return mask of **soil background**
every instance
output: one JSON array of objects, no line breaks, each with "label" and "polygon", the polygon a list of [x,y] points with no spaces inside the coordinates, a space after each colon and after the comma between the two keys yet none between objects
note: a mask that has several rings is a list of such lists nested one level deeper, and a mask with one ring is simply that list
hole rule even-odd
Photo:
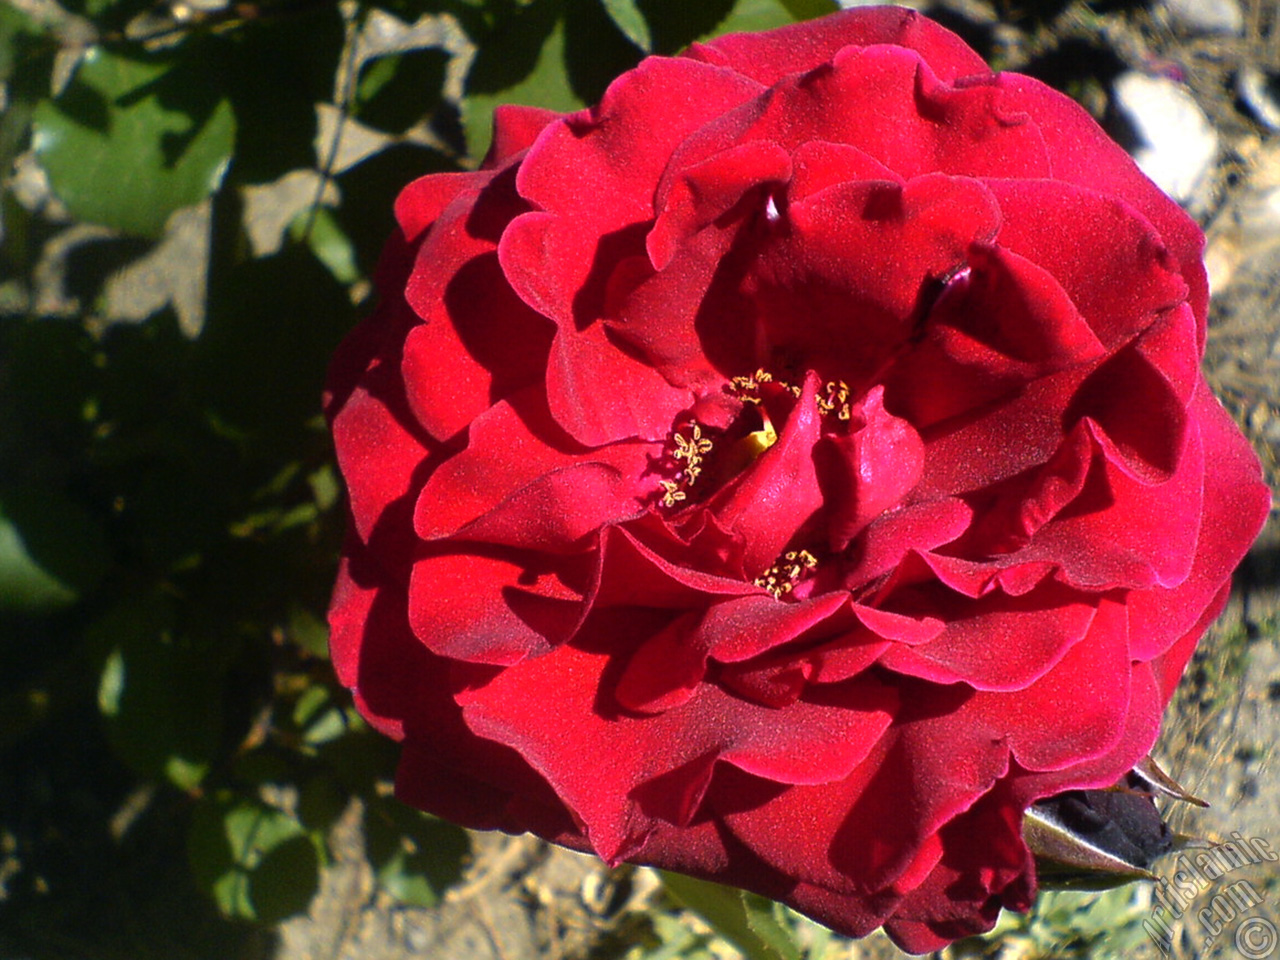
[{"label": "soil background", "polygon": [[[1271,0],[1251,0],[1239,8],[1244,24],[1240,35],[1207,34],[1190,28],[1160,4],[1054,2],[1029,5],[978,0],[915,5],[961,34],[998,66],[1038,76],[1081,97],[1120,142],[1134,145],[1134,130],[1112,101],[1112,83],[1127,71],[1177,78],[1190,91],[1220,139],[1217,158],[1185,204],[1206,230],[1213,296],[1205,369],[1211,384],[1255,444],[1273,491],[1280,491],[1280,137],[1239,94],[1240,72],[1251,65],[1269,84],[1280,108],[1280,6]],[[339,849],[345,851],[309,916],[284,924],[278,960],[337,960],[591,958],[621,956],[642,922],[636,910],[658,894],[656,881],[639,870],[610,875],[596,861],[528,839],[475,835],[475,855],[467,880],[435,911],[393,909],[374,896],[352,816]],[[1280,852],[1280,517],[1274,506],[1267,528],[1238,572],[1230,606],[1203,642],[1168,713],[1157,757],[1207,808],[1175,803],[1166,813],[1175,830],[1214,843],[1239,837],[1264,839]],[[1234,933],[1250,916],[1280,927],[1280,870],[1266,862],[1237,871],[1207,889],[1171,923],[1173,957],[1280,956],[1256,938],[1238,947]],[[1197,919],[1223,885],[1244,879],[1264,900],[1212,936]],[[946,952],[1006,957],[1076,956],[1070,947],[1036,953],[1022,942],[965,945]],[[829,956],[882,958],[906,956],[880,935],[835,946]],[[1160,957],[1151,941],[1109,949],[1105,936],[1086,951],[1098,956]],[[1171,880],[1177,865],[1171,856],[1154,868]]]}]

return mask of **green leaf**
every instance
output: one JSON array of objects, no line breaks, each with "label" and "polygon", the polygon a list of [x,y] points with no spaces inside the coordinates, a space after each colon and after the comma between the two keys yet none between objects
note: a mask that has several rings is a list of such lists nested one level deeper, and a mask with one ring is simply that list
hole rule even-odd
[{"label": "green leaf", "polygon": [[798,18],[792,11],[792,4],[784,0],[736,0],[728,14],[705,39],[730,33],[755,32],[773,29],[794,22]]},{"label": "green leaf", "polygon": [[0,610],[34,614],[49,612],[72,604],[97,583],[107,567],[107,547],[102,533],[90,512],[52,491],[27,488],[8,488],[0,491]]},{"label": "green leaf", "polygon": [[393,800],[371,801],[366,808],[365,833],[367,852],[379,884],[389,893],[403,903],[427,907],[434,906],[445,889],[457,881],[461,874],[463,858],[470,852],[470,844],[464,831],[453,825],[421,813]]},{"label": "green leaf", "polygon": [[29,16],[10,4],[0,4],[0,82],[6,81],[15,73],[15,68],[22,60],[25,54],[30,48],[30,43],[40,32],[38,26]]},{"label": "green leaf", "polygon": [[566,68],[563,5],[559,0],[536,0],[515,14],[503,20],[486,36],[477,38],[478,51],[467,81],[467,95],[463,102],[463,119],[468,151],[472,157],[482,157],[490,144],[493,111],[500,104],[523,104],[561,111],[577,110],[585,104],[571,86]]},{"label": "green leaf", "polygon": [[813,19],[836,12],[841,9],[836,0],[779,0],[794,19],[798,21]]},{"label": "green leaf", "polygon": [[304,212],[294,223],[291,231],[298,239],[304,239],[316,257],[340,283],[349,285],[360,279],[360,271],[356,264],[356,255],[351,242],[329,209],[321,207]]},{"label": "green leaf", "polygon": [[166,779],[182,790],[193,790],[203,779],[219,747],[222,721],[222,685],[224,652],[169,632],[165,605],[151,598],[133,598],[123,602],[93,623],[86,632],[93,647],[107,651],[99,679],[98,704],[106,722],[109,740],[116,753],[138,773],[149,778]]},{"label": "green leaf", "polygon": [[356,88],[356,115],[361,122],[386,132],[401,133],[433,112],[439,104],[450,57],[447,51],[439,48],[424,48],[371,59],[362,69]]},{"label": "green leaf", "polygon": [[230,103],[217,94],[197,52],[184,48],[185,57],[178,63],[159,58],[135,59],[94,48],[86,56],[72,81],[58,100],[42,102],[35,110],[33,144],[54,190],[75,217],[146,237],[159,238],[170,213],[206,198],[219,187],[233,151],[236,127]]},{"label": "green leaf", "polygon": [[665,888],[679,902],[702,917],[720,935],[740,949],[749,960],[799,960],[801,953],[790,932],[780,920],[775,904],[757,895],[679,874],[659,871]]},{"label": "green leaf", "polygon": [[699,3],[691,3],[686,0],[635,0],[652,33],[654,52],[667,55],[677,53],[694,41],[705,41],[727,33],[757,31],[778,27],[812,15],[811,11],[828,12],[836,8],[830,0],[705,0]]},{"label": "green leaf", "polygon": [[314,839],[307,834],[298,820],[277,809],[223,791],[201,801],[196,808],[188,836],[188,853],[198,884],[210,893],[225,916],[273,923],[306,909],[317,888],[320,859]]},{"label": "green leaf", "polygon": [[324,660],[329,659],[329,634],[326,625],[310,611],[299,605],[294,605],[290,607],[288,635],[298,647],[309,655]]},{"label": "green leaf", "polygon": [[785,911],[782,905],[759,895],[744,891],[741,897],[749,928],[762,942],[786,960],[800,960],[801,952],[794,939],[792,931],[784,921]]},{"label": "green leaf", "polygon": [[306,910],[319,886],[320,860],[316,845],[309,836],[297,835],[284,840],[267,851],[256,868],[249,873],[248,898],[257,920],[269,924],[276,923]]},{"label": "green leaf", "polygon": [[633,44],[646,53],[650,53],[653,49],[652,36],[647,22],[634,0],[601,0],[604,9],[612,21]]}]

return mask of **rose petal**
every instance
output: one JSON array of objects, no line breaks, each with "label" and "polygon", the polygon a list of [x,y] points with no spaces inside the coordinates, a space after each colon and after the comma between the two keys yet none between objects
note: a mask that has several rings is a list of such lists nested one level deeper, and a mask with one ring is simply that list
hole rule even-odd
[{"label": "rose petal", "polygon": [[1260,480],[1257,458],[1233,421],[1203,382],[1199,383],[1190,411],[1200,430],[1206,453],[1202,513],[1192,566],[1186,578],[1172,588],[1155,587],[1131,593],[1128,601],[1134,658],[1148,660],[1192,628],[1199,615],[1230,576],[1230,571],[1240,562],[1256,530],[1263,524],[1271,504],[1271,491]]},{"label": "rose petal", "polygon": [[878,181],[840,184],[787,205],[788,231],[763,248],[755,268],[744,280],[773,353],[794,358],[817,368],[826,379],[843,379],[860,392],[870,386],[876,373],[911,335],[922,287],[962,266],[970,244],[989,239],[997,228],[998,212],[993,201],[976,181],[929,174],[900,187]]},{"label": "rose petal", "polygon": [[724,777],[713,784],[708,800],[737,838],[771,866],[795,880],[823,887],[836,893],[866,895],[885,889],[906,871],[930,836],[951,818],[974,803],[1008,769],[1008,750],[1002,741],[975,738],[968,713],[960,708],[972,695],[959,686],[939,688],[905,682],[899,687],[902,703],[893,725],[847,779],[818,787],[796,786],[782,792],[738,778]]},{"label": "rose petal", "polygon": [[[1100,341],[1110,350],[1153,323],[1164,311],[1177,307],[1188,296],[1188,287],[1162,238],[1136,209],[1112,196],[1050,180],[991,180],[987,181],[1004,218],[997,243],[1045,269],[1062,286]],[[1054,217],[1043,217],[1044,210],[1054,210]],[[1060,228],[1070,222],[1071,230]]]},{"label": "rose petal", "polygon": [[555,121],[562,119],[563,115],[554,111],[535,107],[510,104],[501,104],[495,108],[493,119],[493,135],[489,151],[482,165],[482,169],[493,169],[504,165],[517,154],[529,148],[545,128]]},{"label": "rose petal", "polygon": [[770,567],[794,535],[822,504],[822,495],[817,478],[812,453],[820,428],[816,398],[816,377],[810,373],[777,442],[765,451],[738,482],[708,502],[724,529],[741,536],[746,545],[744,561],[748,575],[758,575]]},{"label": "rose petal", "polygon": [[865,397],[853,417],[863,422],[846,434],[825,436],[815,451],[819,466],[819,477],[828,513],[828,532],[830,547],[840,552],[871,522],[904,500],[923,472],[924,444],[910,423],[889,413],[883,406],[883,388],[877,385]]},{"label": "rose petal", "polygon": [[435,221],[420,250],[404,295],[424,322],[412,328],[404,344],[403,373],[410,404],[421,423],[433,437],[442,441],[454,435],[496,400],[542,378],[552,334],[551,326],[520,302],[503,276],[494,250],[503,225],[528,207],[515,193],[510,172],[462,191]]},{"label": "rose petal", "polygon": [[493,406],[471,424],[468,447],[444,462],[425,484],[418,498],[414,523],[418,535],[427,541],[455,535],[485,542],[564,550],[585,534],[612,520],[629,518],[641,510],[641,500],[651,492],[640,483],[653,449],[637,444],[620,444],[597,451],[585,451],[564,434],[550,417],[537,391],[527,391]]},{"label": "rose petal", "polygon": [[957,36],[912,10],[896,7],[880,7],[845,12],[760,33],[736,34],[720,38],[708,44],[693,44],[684,55],[741,72],[764,84],[772,85],[788,74],[804,71],[832,58],[843,47],[877,44],[895,44],[917,51],[939,76],[949,80],[972,75],[988,75],[990,71],[985,62]]},{"label": "rose petal", "polygon": [[718,597],[756,594],[759,589],[742,577],[726,576],[704,571],[697,566],[670,561],[636,538],[631,531],[620,526],[610,526],[602,532],[597,576],[591,599],[592,606],[630,605],[666,609],[686,609],[715,601]]},{"label": "rose petal", "polygon": [[890,371],[885,388],[898,410],[920,429],[976,409],[1017,391],[1032,380],[1105,358],[1106,351],[1056,280],[1035,264],[1005,249],[975,247],[968,253],[968,270],[947,284],[931,311],[923,340]]},{"label": "rose petal", "polygon": [[878,661],[886,669],[943,684],[962,682],[980,691],[1021,691],[1051,670],[1087,634],[1096,611],[1089,599],[1052,583],[1018,598],[995,592],[975,600],[939,590],[915,597],[909,607],[917,615],[925,611],[944,628],[926,642],[892,646]]},{"label": "rose petal", "polygon": [[927,551],[951,542],[961,536],[968,527],[973,517],[972,509],[960,499],[942,498],[918,502],[887,513],[872,522],[863,532],[855,545],[856,553],[845,575],[844,585],[855,592],[860,592],[898,566],[908,553],[914,551]]},{"label": "rose petal", "polygon": [[658,191],[659,214],[646,239],[646,248],[653,267],[661,271],[668,265],[681,243],[725,214],[740,201],[749,190],[775,183],[780,185],[791,177],[791,160],[786,151],[776,144],[759,140],[738,144],[687,167],[670,166]]},{"label": "rose petal", "polygon": [[1130,665],[1127,614],[1123,604],[1106,598],[1100,600],[1086,637],[1073,645],[1052,669],[1029,686],[1018,691],[981,693],[974,698],[975,713],[992,736],[1004,736],[1014,757],[1024,769],[1042,771],[1063,770],[1106,754],[1121,738],[1130,706]]},{"label": "rose petal", "polygon": [[[689,702],[656,716],[637,719],[609,714],[607,706],[597,706],[608,657],[565,647],[507,669],[487,684],[457,693],[468,726],[477,734],[513,747],[538,770],[581,821],[596,853],[613,864],[638,851],[654,827],[654,817],[686,823],[697,810],[717,759],[765,776],[794,782],[817,783],[843,776],[858,760],[888,722],[893,694],[871,681],[863,683],[857,690],[858,709],[799,702],[788,709],[787,723],[777,723],[777,711],[730,697],[705,684]],[[643,785],[660,775],[668,775],[659,790],[642,790]],[[829,745],[819,753],[805,748],[815,741]],[[579,760],[584,755],[594,758],[588,767]]]},{"label": "rose petal", "polygon": [[564,584],[551,570],[537,571],[509,559],[475,554],[452,553],[423,558],[414,565],[409,590],[409,621],[415,635],[433,654],[474,663],[508,665],[545,652],[569,637],[580,621],[582,612],[581,595]]},{"label": "rose petal", "polygon": [[[530,214],[512,223],[503,242],[503,270],[527,304],[554,321],[564,337],[597,321],[604,287],[591,281],[602,238],[654,217],[653,192],[674,146],[701,124],[760,92],[756,84],[731,72],[693,61],[650,58],[611,85],[598,108],[549,128],[521,164],[517,182],[520,194],[545,213]],[[655,116],[648,106],[654,96],[665,99],[668,109]],[[594,201],[608,196],[607,205]]]},{"label": "rose petal", "polygon": [[1094,119],[1078,104],[1034,78],[1011,73],[1001,73],[996,81],[1007,93],[1009,111],[1025,111],[1034,117],[1052,163],[1054,178],[1092,189],[1105,183],[1107,192],[1125,200],[1156,228],[1162,240],[1177,261],[1179,271],[1189,288],[1188,299],[1197,321],[1197,353],[1203,353],[1208,299],[1208,284],[1203,262],[1204,236],[1193,220],[1141,171],[1126,152],[1118,149]]}]

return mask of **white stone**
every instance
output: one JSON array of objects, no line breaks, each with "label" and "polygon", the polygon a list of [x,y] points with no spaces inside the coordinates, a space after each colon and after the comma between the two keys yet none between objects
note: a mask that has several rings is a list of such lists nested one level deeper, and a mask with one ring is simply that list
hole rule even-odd
[{"label": "white stone", "polygon": [[1269,88],[1271,84],[1267,73],[1258,65],[1251,63],[1244,63],[1237,75],[1237,90],[1254,115],[1260,122],[1273,131],[1280,130],[1280,105]]},{"label": "white stone", "polygon": [[1163,190],[1180,203],[1189,201],[1206,178],[1217,156],[1219,141],[1217,134],[1190,92],[1182,85],[1171,79],[1130,71],[1117,78],[1113,85],[1116,105],[1132,124],[1141,144],[1132,152],[1137,165]]},{"label": "white stone", "polygon": [[1164,0],[1164,5],[1171,16],[1177,23],[1190,30],[1203,33],[1241,35],[1244,31],[1244,19],[1239,3],[1235,0]]}]

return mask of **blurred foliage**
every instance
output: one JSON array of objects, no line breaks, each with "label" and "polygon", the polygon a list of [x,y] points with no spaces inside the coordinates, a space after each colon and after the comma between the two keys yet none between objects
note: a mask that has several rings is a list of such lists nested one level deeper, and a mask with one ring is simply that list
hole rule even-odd
[{"label": "blurred foliage", "polygon": [[[370,275],[392,224],[392,203],[401,186],[422,173],[473,168],[487,148],[493,107],[504,101],[572,110],[597,99],[610,81],[649,53],[674,53],[695,39],[828,13],[831,0],[248,0],[0,0],[0,568],[0,954],[42,957],[267,957],[267,926],[306,909],[317,887],[335,822],[358,815],[378,886],[395,902],[430,906],[458,876],[469,844],[463,831],[403,807],[389,797],[396,747],[365,728],[329,669],[324,615],[345,519],[342,495],[319,405],[328,356],[371,303]],[[753,957],[798,957],[793,918],[766,902],[684,884],[675,895]]]},{"label": "blurred foliage", "polygon": [[959,942],[947,949],[947,960],[972,960],[1013,956],[1026,960],[1121,960],[1135,956],[1140,947],[1154,942],[1143,924],[1154,916],[1149,887],[1131,884],[1103,892],[1065,891],[1042,893],[1028,914],[1003,913],[995,928],[986,935]]}]

